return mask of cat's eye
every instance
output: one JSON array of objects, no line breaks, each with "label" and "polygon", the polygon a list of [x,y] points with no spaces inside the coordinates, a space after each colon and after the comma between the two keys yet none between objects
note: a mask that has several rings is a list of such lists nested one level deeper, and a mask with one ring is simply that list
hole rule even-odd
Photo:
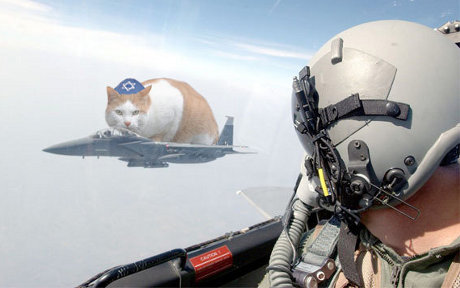
[{"label": "cat's eye", "polygon": [[138,115],[140,111],[138,110],[136,110],[132,112],[132,115]]},{"label": "cat's eye", "polygon": [[122,115],[123,114],[121,110],[115,110],[115,113],[118,115]]}]

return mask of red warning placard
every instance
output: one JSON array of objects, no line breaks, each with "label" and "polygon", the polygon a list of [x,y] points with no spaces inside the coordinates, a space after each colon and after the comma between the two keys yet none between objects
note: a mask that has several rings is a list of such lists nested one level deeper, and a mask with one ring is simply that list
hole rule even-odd
[{"label": "red warning placard", "polygon": [[232,254],[226,245],[215,249],[204,253],[189,259],[194,269],[196,274],[195,281],[198,281],[231,267],[233,263]]}]

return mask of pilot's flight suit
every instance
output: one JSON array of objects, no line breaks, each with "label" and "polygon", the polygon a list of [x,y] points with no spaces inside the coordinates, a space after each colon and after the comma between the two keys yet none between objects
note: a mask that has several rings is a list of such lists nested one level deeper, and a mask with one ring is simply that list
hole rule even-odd
[{"label": "pilot's flight suit", "polygon": [[[460,287],[460,265],[459,261],[460,241],[460,237],[455,240],[451,245],[431,249],[429,252],[409,258],[401,257],[392,249],[383,244],[367,230],[363,229],[360,234],[360,242],[359,249],[354,253],[357,260],[358,271],[363,279],[364,287],[456,287]],[[325,283],[319,283],[318,287],[354,287],[344,276],[340,269]],[[324,226],[320,224],[314,229],[305,233],[301,243],[299,246],[303,255]],[[258,287],[269,287],[268,272]],[[335,258],[337,264],[338,257]]]}]

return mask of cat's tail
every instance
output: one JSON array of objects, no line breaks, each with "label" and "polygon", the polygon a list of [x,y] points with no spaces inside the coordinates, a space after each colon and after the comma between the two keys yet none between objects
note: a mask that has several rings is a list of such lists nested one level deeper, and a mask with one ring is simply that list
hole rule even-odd
[{"label": "cat's tail", "polygon": [[226,122],[223,128],[218,140],[217,145],[233,145],[233,121],[234,117],[230,116],[226,116],[227,118]]}]

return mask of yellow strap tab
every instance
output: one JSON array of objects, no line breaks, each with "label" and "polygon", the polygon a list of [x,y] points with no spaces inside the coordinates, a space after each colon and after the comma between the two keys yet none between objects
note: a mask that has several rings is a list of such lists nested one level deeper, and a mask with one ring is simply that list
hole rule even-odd
[{"label": "yellow strap tab", "polygon": [[329,194],[326,184],[323,172],[323,169],[321,168],[319,168],[318,171],[319,176],[321,185],[323,192],[324,196],[329,196]]}]

